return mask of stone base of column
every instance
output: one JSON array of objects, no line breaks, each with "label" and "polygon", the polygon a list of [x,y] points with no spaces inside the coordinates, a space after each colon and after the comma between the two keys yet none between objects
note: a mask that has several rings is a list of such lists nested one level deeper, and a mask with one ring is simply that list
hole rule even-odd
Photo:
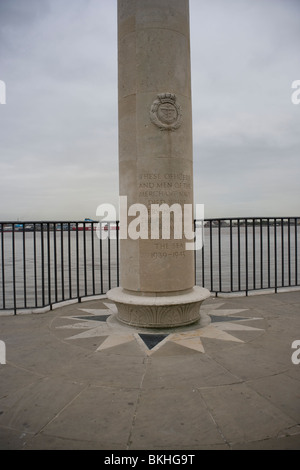
[{"label": "stone base of column", "polygon": [[110,290],[107,294],[108,299],[112,301],[116,304],[118,311],[117,319],[128,325],[137,327],[148,328],[165,328],[185,326],[199,321],[200,317],[200,307],[203,301],[210,297],[210,292],[206,289],[196,286],[188,291],[165,294],[150,294],[138,293],[127,291],[120,287]]}]

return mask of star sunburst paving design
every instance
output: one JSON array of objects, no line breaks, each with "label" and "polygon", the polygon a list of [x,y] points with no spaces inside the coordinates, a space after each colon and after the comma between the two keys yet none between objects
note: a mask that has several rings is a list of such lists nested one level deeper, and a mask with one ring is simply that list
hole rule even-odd
[{"label": "star sunburst paving design", "polygon": [[[136,341],[145,354],[149,356],[155,353],[168,342],[172,342],[189,349],[205,354],[205,348],[202,339],[206,338],[238,343],[245,343],[242,339],[238,338],[235,334],[243,331],[264,332],[264,329],[246,325],[245,322],[257,320],[263,320],[263,318],[247,316],[245,312],[249,309],[222,309],[224,302],[204,304],[201,307],[201,321],[193,325],[171,329],[158,330],[130,327],[118,321],[117,316],[117,309],[114,303],[103,302],[104,309],[89,309],[81,308],[77,310],[78,314],[61,317],[61,319],[66,321],[66,325],[56,326],[57,330],[73,330],[73,334],[64,339],[69,341],[95,338],[95,343],[99,342],[94,352],[110,350],[120,345]],[[74,330],[81,330],[81,332],[74,334]]]}]

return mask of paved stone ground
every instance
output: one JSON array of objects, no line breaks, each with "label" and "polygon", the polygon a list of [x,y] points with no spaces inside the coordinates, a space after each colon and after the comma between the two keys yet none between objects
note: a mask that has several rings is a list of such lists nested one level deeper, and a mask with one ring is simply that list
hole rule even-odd
[{"label": "paved stone ground", "polygon": [[261,295],[246,297],[208,299],[203,305],[201,323],[174,331],[136,330],[120,324],[116,318],[114,305],[106,299],[69,305],[47,313],[0,317],[0,339],[6,343],[6,364],[0,365],[0,449],[65,449],[146,450],[263,449],[300,449],[300,366],[292,363],[292,343],[300,338],[300,291],[274,295]]}]

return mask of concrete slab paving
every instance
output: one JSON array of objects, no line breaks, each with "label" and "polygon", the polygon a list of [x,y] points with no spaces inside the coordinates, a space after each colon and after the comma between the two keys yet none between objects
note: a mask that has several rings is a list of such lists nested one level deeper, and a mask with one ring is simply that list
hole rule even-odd
[{"label": "concrete slab paving", "polygon": [[299,450],[299,436],[297,435],[295,436],[287,436],[287,437],[267,439],[259,441],[255,441],[248,443],[237,444],[232,446],[232,450],[291,450]]},{"label": "concrete slab paving", "polygon": [[117,355],[110,355],[95,351],[94,353],[84,358],[68,364],[64,371],[64,376],[71,380],[79,381],[88,384],[119,387],[130,387],[134,388],[139,387],[141,379],[143,375],[145,367],[144,362],[144,358],[139,355],[135,357],[116,354]]},{"label": "concrete slab paving", "polygon": [[105,449],[102,448],[103,444],[101,440],[97,440],[97,436],[93,436],[93,438],[91,441],[85,440],[64,438],[55,436],[49,435],[45,432],[42,432],[39,434],[31,437],[25,438],[25,445],[22,447],[26,450],[69,450],[73,451],[84,450],[99,450],[120,451],[124,451],[124,455],[125,454],[127,446],[121,447],[123,446],[119,443],[115,445],[112,443],[106,444]]},{"label": "concrete slab paving", "polygon": [[138,397],[139,389],[130,389],[102,387],[88,386],[77,397],[48,424],[43,429],[44,434],[72,440],[79,440],[87,442],[98,441],[98,445],[103,449],[110,448],[111,444],[115,448],[126,448],[134,415]]},{"label": "concrete slab paving", "polygon": [[[243,297],[209,299],[202,305],[204,323],[174,331],[139,330],[119,324],[106,299],[63,306],[47,313],[11,316],[0,315],[0,339],[6,343],[6,364],[0,364],[0,449],[52,449],[155,450],[292,449],[300,449],[300,366],[292,363],[292,342],[300,339],[300,292]],[[153,335],[153,341],[149,341],[149,335]]]},{"label": "concrete slab paving", "polygon": [[235,384],[201,390],[199,391],[212,415],[219,426],[223,436],[229,445],[240,443],[277,437],[281,430],[290,427],[297,425],[297,422],[273,405],[264,397],[258,394],[245,384]]},{"label": "concrete slab paving", "polygon": [[17,389],[7,395],[1,398],[1,405],[0,426],[6,426],[11,429],[17,429],[24,432],[36,433],[42,429],[66,406],[80,393],[83,387],[81,384],[63,381],[55,377],[45,377],[19,390]]},{"label": "concrete slab paving", "polygon": [[158,389],[143,390],[140,397],[135,422],[130,436],[129,449],[169,449],[170,447],[179,449],[183,446],[193,449],[203,446],[214,445],[224,445],[225,443],[210,413],[205,404],[195,389],[183,390],[172,388],[162,388]]},{"label": "concrete slab paving", "polygon": [[300,422],[300,387],[296,380],[283,373],[276,375],[248,381],[247,385],[269,401],[282,411],[293,419],[298,423]]},{"label": "concrete slab paving", "polygon": [[265,349],[260,345],[256,347],[254,343],[242,344],[239,346],[241,347],[229,348],[225,351],[223,349],[220,353],[218,350],[210,348],[209,352],[212,358],[232,374],[240,378],[241,380],[246,381],[251,379],[274,375],[275,374],[283,372],[287,369],[287,364],[282,359],[280,353],[276,354]]},{"label": "concrete slab paving", "polygon": [[200,355],[198,353],[188,356],[178,356],[176,363],[178,367],[174,368],[174,357],[153,356],[144,379],[144,387],[151,389],[161,387],[166,388],[183,389],[183,394],[185,389],[190,389],[194,390],[195,388],[236,383],[240,382],[239,378],[231,373],[215,361],[210,358],[205,354]]},{"label": "concrete slab paving", "polygon": [[0,450],[21,450],[25,448],[29,440],[30,440],[34,437],[34,433],[25,433],[18,430],[11,429],[6,426],[4,427],[0,426]]},{"label": "concrete slab paving", "polygon": [[285,376],[286,374],[289,378],[290,377],[295,380],[300,381],[299,367],[293,367],[285,372]]}]

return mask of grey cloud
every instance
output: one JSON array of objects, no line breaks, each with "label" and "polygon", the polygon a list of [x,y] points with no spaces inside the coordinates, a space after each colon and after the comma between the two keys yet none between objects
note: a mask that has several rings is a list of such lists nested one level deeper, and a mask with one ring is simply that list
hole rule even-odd
[{"label": "grey cloud", "polygon": [[[117,77],[117,33],[116,0],[0,0],[0,78],[7,84],[7,104],[0,107],[0,218],[81,218],[94,216],[97,205],[104,202],[117,203],[118,193]],[[206,203],[206,216],[220,216],[275,213],[286,214],[299,211],[299,202],[300,106],[291,105],[291,82],[299,78],[300,4],[299,0],[190,0],[192,57],[195,201]]]}]

